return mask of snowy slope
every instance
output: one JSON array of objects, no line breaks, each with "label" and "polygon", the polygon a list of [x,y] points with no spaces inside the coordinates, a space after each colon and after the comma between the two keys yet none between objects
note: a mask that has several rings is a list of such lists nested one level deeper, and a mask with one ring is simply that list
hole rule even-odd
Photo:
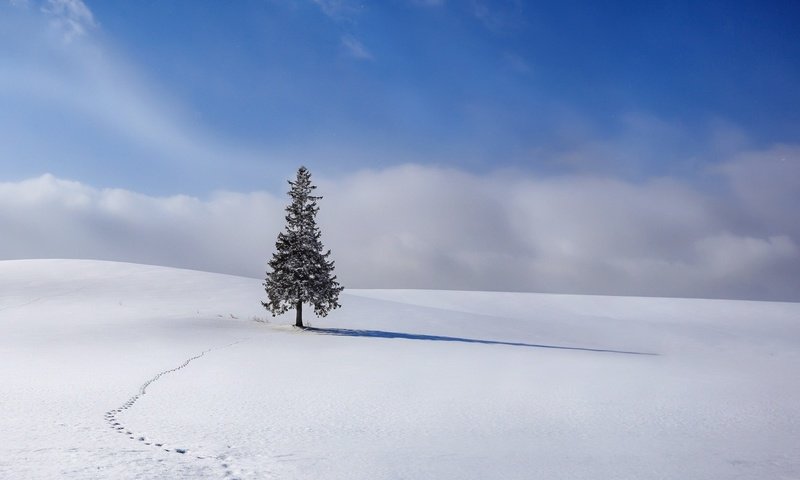
[{"label": "snowy slope", "polygon": [[267,317],[259,302],[263,294],[260,280],[151,266],[75,260],[0,261],[0,478],[124,478],[439,479],[800,479],[800,354],[800,304],[755,302],[408,290],[349,290],[342,298],[343,308],[311,323],[322,330],[300,332],[286,326],[292,319]]}]

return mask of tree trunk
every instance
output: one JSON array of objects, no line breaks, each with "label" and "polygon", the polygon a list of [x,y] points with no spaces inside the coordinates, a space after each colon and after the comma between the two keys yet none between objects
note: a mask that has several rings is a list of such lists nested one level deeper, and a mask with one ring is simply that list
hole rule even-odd
[{"label": "tree trunk", "polygon": [[296,321],[295,326],[297,327],[304,328],[304,327],[302,319],[302,302],[297,302],[296,309]]}]

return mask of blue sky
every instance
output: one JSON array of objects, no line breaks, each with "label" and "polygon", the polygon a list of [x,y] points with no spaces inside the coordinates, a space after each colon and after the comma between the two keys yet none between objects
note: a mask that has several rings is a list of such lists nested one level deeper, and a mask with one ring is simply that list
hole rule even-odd
[{"label": "blue sky", "polygon": [[[595,2],[419,1],[351,2],[347,0],[141,2],[85,1],[92,16],[83,35],[75,35],[67,48],[82,45],[114,63],[96,67],[138,79],[144,96],[156,95],[169,104],[170,122],[248,151],[198,165],[187,183],[176,169],[165,168],[177,155],[135,139],[131,143],[73,107],[43,106],[30,101],[17,106],[13,120],[71,140],[61,143],[62,152],[73,157],[74,168],[37,157],[36,139],[14,139],[26,167],[4,165],[0,174],[19,177],[43,171],[156,193],[186,192],[202,194],[218,188],[249,189],[275,186],[258,180],[277,168],[283,174],[299,161],[327,174],[410,162],[454,166],[480,172],[500,168],[520,168],[546,173],[583,170],[637,178],[669,174],[696,175],[731,148],[796,142],[800,133],[800,43],[796,27],[800,6],[789,2],[619,2],[602,6]],[[28,21],[30,29],[41,29],[51,15],[41,12],[47,6],[32,1],[3,6],[4,14]],[[617,154],[562,156],[598,143],[620,144]],[[51,62],[60,52],[48,54],[13,46],[10,53],[30,56],[31,64]],[[157,182],[136,173],[143,158],[151,158],[147,168],[159,173]],[[115,163],[101,175],[93,158]],[[51,124],[53,117],[66,120],[76,129]],[[219,165],[236,163],[229,173]]]},{"label": "blue sky", "polygon": [[285,182],[302,163],[311,168],[329,205],[320,214],[346,286],[461,288],[800,300],[800,230],[794,214],[800,209],[800,6],[795,2],[542,2],[466,0],[312,0],[194,1],[0,0],[0,221],[6,228],[0,258],[83,257],[154,263],[258,276],[281,222]]}]

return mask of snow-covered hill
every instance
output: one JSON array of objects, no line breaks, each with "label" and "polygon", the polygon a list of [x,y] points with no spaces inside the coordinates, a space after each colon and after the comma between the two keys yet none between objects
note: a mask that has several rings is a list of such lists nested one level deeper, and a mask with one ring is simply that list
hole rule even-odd
[{"label": "snow-covered hill", "polygon": [[325,319],[311,319],[316,331],[298,331],[286,326],[292,319],[268,317],[259,302],[264,297],[260,280],[159,267],[92,261],[0,261],[0,478],[133,478],[426,479],[800,479],[800,304],[730,301],[401,290],[347,290],[341,308]]}]

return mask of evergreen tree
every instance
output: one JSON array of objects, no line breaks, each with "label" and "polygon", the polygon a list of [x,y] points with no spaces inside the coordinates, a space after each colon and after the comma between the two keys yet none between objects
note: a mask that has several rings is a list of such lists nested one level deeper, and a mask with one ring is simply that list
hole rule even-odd
[{"label": "evergreen tree", "polygon": [[271,270],[267,272],[264,284],[268,298],[262,305],[271,312],[273,316],[284,313],[291,308],[296,308],[296,327],[304,327],[302,319],[302,303],[312,304],[316,314],[325,317],[330,310],[340,307],[338,300],[339,293],[343,290],[333,274],[334,262],[328,259],[331,250],[324,252],[320,231],[316,224],[315,218],[319,208],[316,202],[323,197],[311,195],[316,186],[311,184],[310,173],[305,167],[299,167],[295,181],[289,181],[291,188],[288,193],[292,200],[286,209],[286,226],[284,232],[279,233],[276,245],[276,251],[269,263]]}]

